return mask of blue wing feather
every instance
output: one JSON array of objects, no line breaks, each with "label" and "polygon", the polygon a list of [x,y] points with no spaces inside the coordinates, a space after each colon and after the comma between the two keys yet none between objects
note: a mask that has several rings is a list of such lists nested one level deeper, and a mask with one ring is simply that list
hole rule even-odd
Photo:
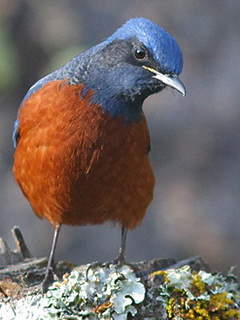
[{"label": "blue wing feather", "polygon": [[19,125],[19,120],[16,120],[14,123],[14,128],[12,137],[14,146],[14,148],[16,148],[18,141],[19,137],[19,133],[18,129]]}]

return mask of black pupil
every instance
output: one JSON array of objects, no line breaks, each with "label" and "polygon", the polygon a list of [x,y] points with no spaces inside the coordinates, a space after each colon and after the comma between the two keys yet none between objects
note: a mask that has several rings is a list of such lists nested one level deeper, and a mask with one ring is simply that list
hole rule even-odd
[{"label": "black pupil", "polygon": [[137,59],[141,59],[145,58],[146,53],[144,48],[139,47],[135,49],[135,56]]}]

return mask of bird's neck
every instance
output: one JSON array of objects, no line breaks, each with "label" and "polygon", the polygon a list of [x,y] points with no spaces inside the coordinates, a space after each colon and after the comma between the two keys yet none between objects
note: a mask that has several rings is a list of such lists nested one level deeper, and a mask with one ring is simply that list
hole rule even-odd
[{"label": "bird's neck", "polygon": [[137,123],[141,120],[143,113],[142,106],[143,102],[142,99],[134,99],[136,98],[131,99],[127,98],[123,95],[116,95],[107,88],[100,88],[95,91],[93,91],[90,99],[91,103],[95,103],[99,105],[102,109],[113,117],[123,116],[126,123],[134,122]]}]

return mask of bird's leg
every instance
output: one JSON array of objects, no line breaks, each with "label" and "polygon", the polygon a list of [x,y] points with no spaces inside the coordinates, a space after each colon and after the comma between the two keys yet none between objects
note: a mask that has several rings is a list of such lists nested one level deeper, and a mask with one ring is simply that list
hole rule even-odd
[{"label": "bird's leg", "polygon": [[125,264],[125,257],[126,241],[128,229],[127,227],[122,226],[121,237],[121,244],[118,256],[114,262],[116,265],[121,266],[124,264]]},{"label": "bird's leg", "polygon": [[100,262],[95,262],[90,264],[86,271],[86,277],[88,280],[88,273],[90,269],[93,269],[99,267],[108,267],[113,264],[114,266],[115,264],[116,268],[120,267],[125,264],[125,255],[126,241],[128,229],[127,227],[122,227],[121,236],[121,245],[119,251],[119,253],[116,259],[112,261],[104,263]]},{"label": "bird's leg", "polygon": [[45,277],[42,284],[42,292],[45,293],[50,285],[52,284],[53,280],[54,259],[54,257],[57,241],[59,234],[61,226],[61,224],[56,224],[54,234],[52,245],[50,253],[46,270]]}]

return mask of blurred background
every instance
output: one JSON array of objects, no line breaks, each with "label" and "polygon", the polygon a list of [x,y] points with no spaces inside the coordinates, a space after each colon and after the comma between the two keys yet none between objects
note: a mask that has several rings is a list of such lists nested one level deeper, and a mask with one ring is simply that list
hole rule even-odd
[{"label": "blurred background", "polygon": [[[160,25],[175,37],[183,50],[185,63],[181,79],[187,87],[187,96],[183,98],[180,94],[170,89],[166,89],[161,93],[150,97],[145,101],[144,108],[151,133],[152,149],[150,156],[157,180],[154,199],[141,226],[129,234],[127,246],[127,261],[136,261],[157,258],[169,258],[184,259],[198,254],[215,270],[225,272],[232,266],[236,266],[236,273],[240,274],[240,257],[238,253],[240,240],[240,65],[240,0],[206,0],[197,1],[125,0],[60,0],[56,1],[42,0],[0,0],[0,223],[0,235],[13,246],[10,230],[15,224],[19,226],[33,255],[39,257],[48,255],[54,231],[47,221],[38,220],[13,179],[12,170],[14,150],[11,137],[13,125],[19,105],[29,87],[41,77],[59,67],[81,51],[100,42],[131,17],[144,16]],[[57,253],[57,259],[80,264],[98,260],[105,261],[116,257],[120,241],[120,227],[108,224],[98,226],[74,227],[63,226],[60,236]]]}]

